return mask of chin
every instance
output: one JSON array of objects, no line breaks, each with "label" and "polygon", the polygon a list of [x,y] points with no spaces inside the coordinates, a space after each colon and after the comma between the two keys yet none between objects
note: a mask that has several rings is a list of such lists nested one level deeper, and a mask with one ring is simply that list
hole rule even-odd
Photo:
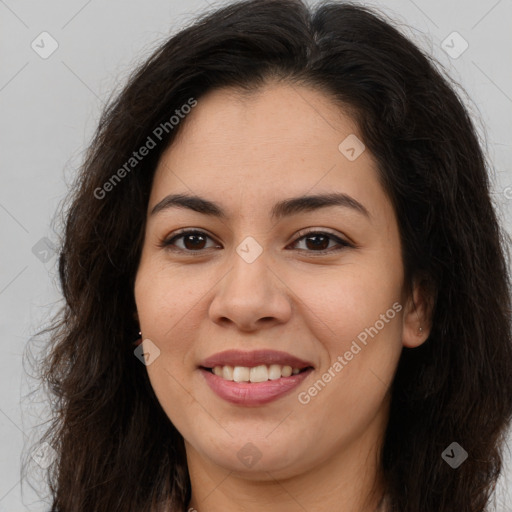
[{"label": "chin", "polygon": [[219,444],[219,439],[211,442],[202,439],[196,449],[201,452],[203,457],[210,459],[213,463],[227,470],[256,479],[269,480],[269,471],[273,476],[277,472],[284,476],[291,476],[298,471],[297,465],[304,466],[305,454],[297,452],[297,444],[289,434],[283,437],[265,434],[250,436],[246,431],[237,436],[234,432],[232,437],[225,438]]}]

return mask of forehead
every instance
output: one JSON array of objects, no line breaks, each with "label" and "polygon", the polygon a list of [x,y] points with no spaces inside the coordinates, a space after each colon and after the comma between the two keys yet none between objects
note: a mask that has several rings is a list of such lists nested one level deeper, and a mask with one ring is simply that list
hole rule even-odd
[{"label": "forehead", "polygon": [[163,153],[156,171],[149,208],[171,192],[196,193],[221,202],[224,198],[254,195],[261,197],[261,205],[266,204],[265,197],[292,196],[310,193],[339,191],[362,197],[380,188],[374,159],[366,149],[355,159],[349,159],[342,149],[346,149],[346,143],[363,139],[356,124],[329,96],[312,88],[286,84],[271,84],[248,94],[232,88],[215,89],[199,99],[197,104],[182,122],[178,135],[171,146]]},{"label": "forehead", "polygon": [[294,148],[296,153],[315,149],[319,151],[338,149],[338,140],[352,134],[360,135],[357,125],[347,113],[326,94],[313,88],[283,83],[272,83],[250,92],[234,88],[222,88],[211,91],[199,99],[197,105],[185,118],[173,146],[184,146],[195,148],[206,146],[237,146],[242,142],[244,147],[236,147],[248,151],[255,147],[260,151],[265,148],[276,152],[301,142],[303,146]]}]

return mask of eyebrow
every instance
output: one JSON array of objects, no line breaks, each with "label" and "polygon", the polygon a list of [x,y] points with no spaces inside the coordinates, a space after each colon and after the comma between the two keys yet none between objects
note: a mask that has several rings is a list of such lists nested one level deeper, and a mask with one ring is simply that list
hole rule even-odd
[{"label": "eyebrow", "polygon": [[[277,220],[297,214],[335,206],[340,207],[349,208],[365,216],[370,222],[372,217],[367,209],[359,202],[350,196],[344,193],[329,193],[331,194],[307,195],[286,199],[278,202],[271,208],[271,218]],[[167,196],[154,206],[151,211],[151,215],[172,208],[179,208],[192,210],[205,215],[226,219],[229,217],[224,210],[219,204],[196,195],[180,194],[172,194]]]}]

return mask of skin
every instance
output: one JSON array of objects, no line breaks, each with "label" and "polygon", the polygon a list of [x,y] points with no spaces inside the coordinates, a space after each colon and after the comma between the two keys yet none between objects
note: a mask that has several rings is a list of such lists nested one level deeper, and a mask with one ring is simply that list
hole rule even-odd
[{"label": "skin", "polygon": [[[376,165],[368,149],[352,162],[337,147],[350,133],[362,138],[355,123],[324,93],[311,88],[269,83],[255,94],[241,96],[235,89],[221,88],[204,95],[187,117],[176,141],[163,153],[156,172],[148,207],[145,239],[134,290],[142,337],[157,346],[161,353],[147,368],[151,384],[164,411],[184,437],[192,489],[190,507],[200,512],[235,511],[316,511],[373,512],[384,490],[379,468],[379,453],[389,413],[389,389],[403,346],[415,347],[427,340],[429,329],[425,301],[418,286],[414,288],[415,307],[405,293],[398,226],[392,205],[378,181]],[[197,365],[208,356],[232,348],[245,350],[264,349],[282,350],[313,363],[315,370],[297,389],[271,403],[251,408],[227,403],[211,391]],[[364,205],[372,219],[350,208],[337,206],[297,214],[274,222],[268,214],[276,201],[301,195],[344,192]],[[307,405],[299,402],[298,394],[309,389],[348,350],[358,334],[374,324],[397,302],[402,308]],[[196,194],[220,204],[229,216],[223,220],[182,208],[172,208],[150,215],[152,208],[170,193]],[[181,228],[201,229],[211,238],[174,241],[175,252],[158,244]],[[253,237],[263,249],[260,256],[249,264],[235,250],[247,236]],[[302,230],[328,232],[355,245],[335,251],[337,240],[327,238],[318,250]],[[250,441],[262,456],[251,468],[243,464],[236,455]],[[329,254],[317,255],[322,248],[331,249]]]}]

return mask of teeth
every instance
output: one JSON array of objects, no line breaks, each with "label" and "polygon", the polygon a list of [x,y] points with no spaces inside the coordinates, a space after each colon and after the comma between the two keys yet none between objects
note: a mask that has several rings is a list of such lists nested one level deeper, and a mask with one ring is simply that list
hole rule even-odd
[{"label": "teeth", "polygon": [[250,369],[249,380],[251,382],[263,382],[268,380],[268,371],[266,366],[264,365],[259,365],[261,366],[257,366]]},{"label": "teeth", "polygon": [[233,381],[238,382],[248,382],[250,377],[250,369],[247,367],[240,367],[236,366],[233,370]]},{"label": "teeth", "polygon": [[276,380],[282,377],[288,377],[299,373],[300,369],[286,365],[282,366],[277,364],[273,364],[268,366],[264,365],[260,365],[255,367],[229,366],[215,366],[212,370],[214,374],[226,380],[238,382],[264,382],[268,380]]},{"label": "teeth", "polygon": [[269,379],[271,380],[275,380],[281,378],[281,365],[277,365],[273,364],[275,365],[270,365],[269,370]]},{"label": "teeth", "polygon": [[290,366],[284,366],[281,371],[281,372],[282,377],[287,377],[291,376],[292,372],[292,367]]},{"label": "teeth", "polygon": [[218,367],[216,368],[221,368],[222,375],[221,375],[224,379],[229,380],[233,380],[233,367],[229,366],[225,366],[223,367]]}]

